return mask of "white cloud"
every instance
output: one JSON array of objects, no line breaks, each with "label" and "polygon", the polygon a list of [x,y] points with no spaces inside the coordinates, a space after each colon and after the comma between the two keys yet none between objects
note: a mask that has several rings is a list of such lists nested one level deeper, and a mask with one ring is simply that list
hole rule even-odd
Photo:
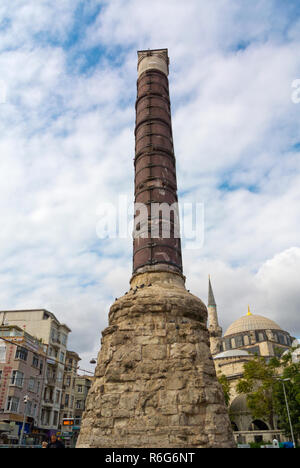
[{"label": "white cloud", "polygon": [[[137,49],[168,47],[171,60],[170,86],[179,190],[186,192],[182,199],[204,202],[206,215],[205,245],[201,251],[184,251],[184,266],[189,286],[205,300],[208,272],[212,275],[224,326],[245,312],[249,303],[254,305],[255,312],[266,314],[291,331],[300,334],[297,321],[298,294],[294,279],[299,271],[299,151],[295,146],[299,141],[300,107],[291,102],[291,82],[300,77],[299,42],[295,13],[270,0],[244,5],[237,1],[202,2],[189,0],[188,4],[175,0],[149,2],[133,0],[93,1],[69,0],[14,1],[3,0],[0,7],[0,79],[6,86],[6,102],[0,105],[0,308],[29,307],[47,307],[72,328],[70,345],[84,357],[83,365],[98,348],[101,329],[106,326],[109,304],[128,288],[131,265],[131,239],[107,242],[99,240],[95,234],[102,202],[116,201],[120,193],[133,195],[134,111]],[[284,324],[280,315],[281,307],[286,307]],[[94,20],[97,7],[102,8]]]},{"label": "white cloud", "polygon": [[263,263],[257,272],[253,273],[246,267],[232,267],[220,260],[203,259],[192,263],[189,258],[187,287],[191,288],[191,292],[200,296],[206,303],[208,285],[207,272],[213,272],[211,280],[218,309],[219,320],[224,332],[233,321],[247,314],[249,304],[252,313],[265,316],[277,322],[283,329],[288,331],[293,336],[299,336],[300,332],[299,322],[297,318],[299,313],[300,293],[299,287],[300,247],[291,247]]}]

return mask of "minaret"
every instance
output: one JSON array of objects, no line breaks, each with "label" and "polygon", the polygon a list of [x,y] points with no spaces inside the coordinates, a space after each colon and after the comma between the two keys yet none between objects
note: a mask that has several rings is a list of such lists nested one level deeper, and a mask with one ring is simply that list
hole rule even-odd
[{"label": "minaret", "polygon": [[[235,447],[234,439],[222,389],[218,382],[209,346],[209,334],[207,328],[207,308],[201,300],[187,291],[182,270],[181,251],[178,221],[176,172],[172,133],[168,78],[169,66],[168,50],[162,49],[138,52],[138,75],[136,113],[135,198],[136,202],[133,250],[133,275],[130,282],[130,290],[110,307],[109,326],[103,332],[94,380],[88,396],[77,447],[118,448],[186,448]],[[156,205],[164,202],[166,210],[158,211]],[[167,227],[170,208],[172,213],[169,233]]]},{"label": "minaret", "polygon": [[208,308],[207,306],[208,313],[208,317],[209,329],[208,327],[210,338],[210,347],[212,355],[216,355],[216,354],[220,353],[221,349],[222,339],[222,328],[219,326],[218,319],[217,307],[212,288],[211,284],[211,280],[209,276],[208,300]]}]

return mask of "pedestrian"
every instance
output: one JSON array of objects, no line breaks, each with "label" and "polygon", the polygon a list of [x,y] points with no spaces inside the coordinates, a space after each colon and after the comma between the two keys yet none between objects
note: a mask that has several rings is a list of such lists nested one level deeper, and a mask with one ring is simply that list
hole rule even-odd
[{"label": "pedestrian", "polygon": [[279,441],[275,438],[277,437],[274,437],[273,442],[273,448],[279,448]]},{"label": "pedestrian", "polygon": [[47,448],[48,444],[47,441],[43,441],[42,444],[42,448]]},{"label": "pedestrian", "polygon": [[58,440],[55,434],[54,433],[51,437],[49,444],[48,443],[47,448],[65,448],[64,443],[63,445],[62,441]]}]

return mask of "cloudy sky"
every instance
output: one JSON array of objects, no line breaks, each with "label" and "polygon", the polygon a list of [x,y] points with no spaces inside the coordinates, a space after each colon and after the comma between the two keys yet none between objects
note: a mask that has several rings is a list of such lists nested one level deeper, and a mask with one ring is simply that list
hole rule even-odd
[{"label": "cloudy sky", "polygon": [[210,273],[223,329],[245,313],[249,303],[253,312],[270,317],[295,336],[299,336],[300,280],[300,101],[300,92],[291,86],[300,76],[300,1],[261,0],[246,2],[242,0],[44,0],[2,0],[0,4],[0,209],[1,217],[0,242],[0,309],[47,308],[72,328],[69,347],[81,354],[84,368],[99,349],[100,331],[106,326],[109,307],[113,300],[127,292],[131,271],[132,242],[130,238],[116,239],[99,239],[96,228],[106,203],[117,203],[119,195],[133,199],[133,171],[137,49],[168,48],[170,57],[170,86],[180,202],[204,203],[204,245],[193,251],[184,243],[183,258],[188,290],[207,301],[207,277]]}]

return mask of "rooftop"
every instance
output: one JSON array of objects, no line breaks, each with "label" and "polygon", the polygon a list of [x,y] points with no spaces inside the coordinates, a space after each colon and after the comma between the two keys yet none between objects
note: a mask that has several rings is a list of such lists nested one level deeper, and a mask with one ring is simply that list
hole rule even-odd
[{"label": "rooftop", "polygon": [[235,350],[230,350],[222,352],[213,357],[215,358],[213,359],[218,359],[234,357],[243,357],[247,356],[247,357],[251,356],[250,353],[244,350],[237,349]]}]

